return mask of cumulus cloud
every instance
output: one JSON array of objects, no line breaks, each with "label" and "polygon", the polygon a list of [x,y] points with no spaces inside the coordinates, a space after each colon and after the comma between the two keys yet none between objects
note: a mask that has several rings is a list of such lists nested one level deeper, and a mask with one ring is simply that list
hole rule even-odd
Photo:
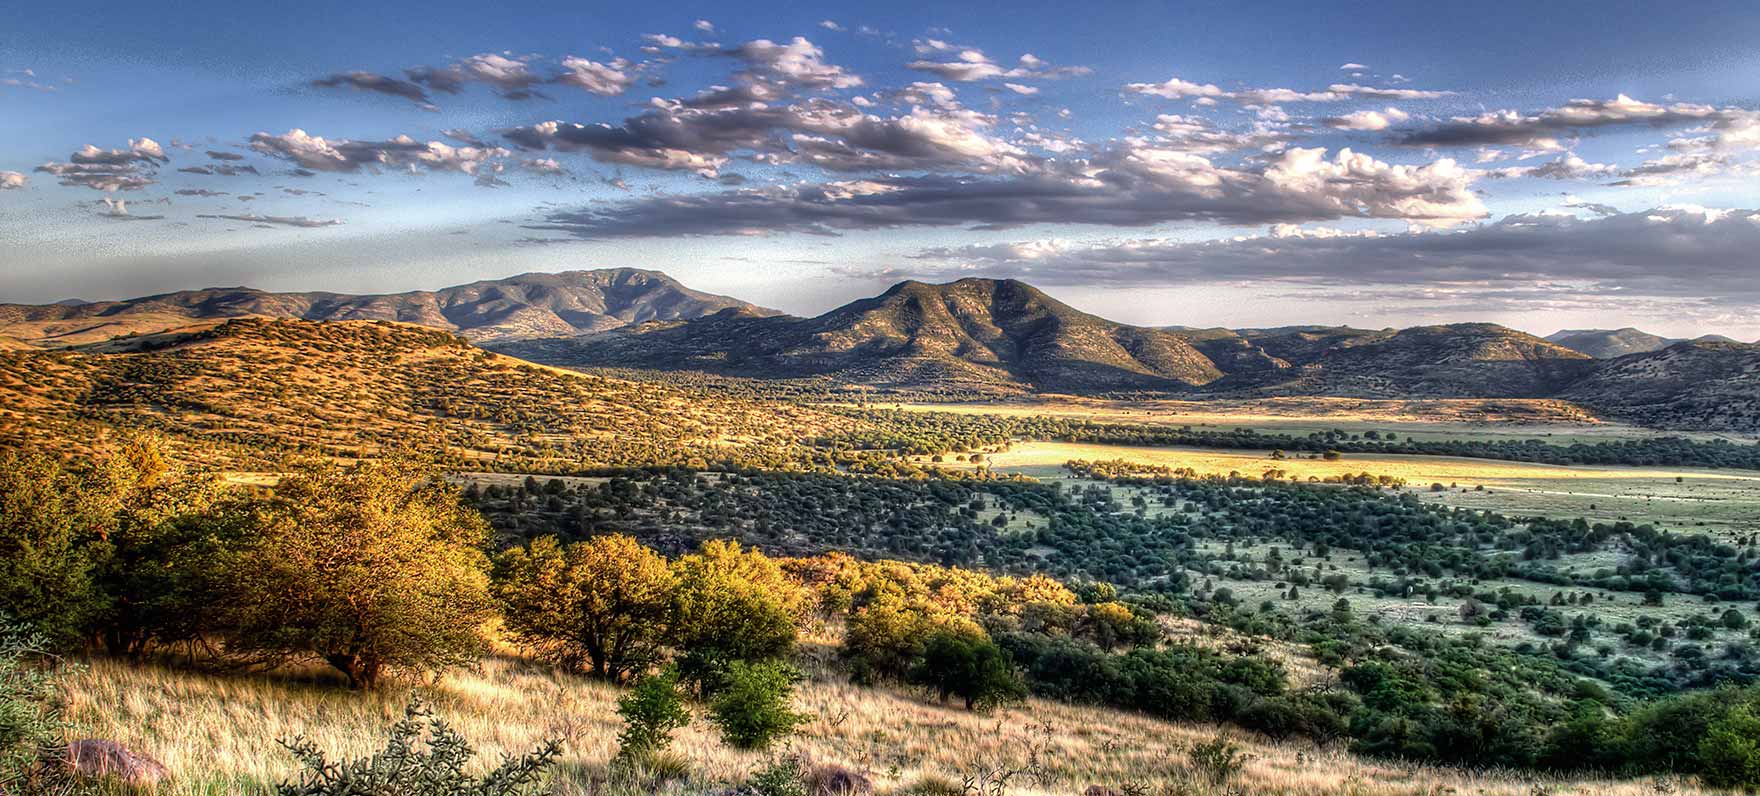
[{"label": "cumulus cloud", "polygon": [[232,215],[226,214],[199,214],[197,218],[228,220],[237,221],[267,226],[268,225],[307,228],[315,228],[342,225],[342,221],[338,219],[317,219],[306,217],[290,217],[247,214]]},{"label": "cumulus cloud", "polygon": [[629,61],[620,58],[601,63],[576,56],[568,56],[561,61],[562,71],[554,80],[559,83],[576,86],[594,94],[605,96],[621,95],[636,79]]},{"label": "cumulus cloud", "polygon": [[178,169],[178,173],[184,173],[209,176],[221,176],[232,177],[246,174],[257,175],[261,172],[252,165],[238,165],[222,163],[218,164],[183,167]]},{"label": "cumulus cloud", "polygon": [[1329,158],[1323,149],[1290,149],[1253,167],[1226,168],[1195,154],[1127,141],[1100,151],[1090,159],[1045,162],[1019,175],[997,178],[970,176],[888,176],[815,184],[779,186],[687,196],[659,196],[611,206],[553,212],[539,227],[587,238],[780,233],[834,234],[848,230],[967,225],[979,229],[999,229],[1038,223],[1088,224],[1130,227],[1177,221],[1208,221],[1229,224],[1317,221],[1353,217],[1402,219],[1415,224],[1450,225],[1487,215],[1473,185],[1480,174],[1446,159],[1422,166],[1392,165],[1345,148]]},{"label": "cumulus cloud", "polygon": [[1577,99],[1558,107],[1530,115],[1511,110],[1500,110],[1469,117],[1455,117],[1445,122],[1406,133],[1396,139],[1400,143],[1416,146],[1458,147],[1481,146],[1517,146],[1540,150],[1558,150],[1566,147],[1566,139],[1601,128],[1635,125],[1666,126],[1713,120],[1729,116],[1733,112],[1704,105],[1681,103],[1663,105],[1640,101],[1622,94],[1611,100]]},{"label": "cumulus cloud", "polygon": [[809,88],[852,88],[863,84],[863,78],[847,71],[843,67],[825,62],[823,49],[803,37],[797,36],[787,43],[778,43],[765,39],[759,39],[728,49],[725,53],[743,61],[752,76],[782,85]]},{"label": "cumulus cloud", "polygon": [[913,45],[916,52],[925,57],[906,63],[907,68],[934,74],[943,79],[958,82],[972,82],[997,78],[1016,80],[1035,79],[1055,79],[1090,74],[1093,70],[1084,66],[1053,67],[1031,53],[1021,55],[1014,67],[1004,67],[978,48],[954,45],[941,40],[930,38],[916,40]]},{"label": "cumulus cloud", "polygon": [[1753,250],[1760,245],[1760,211],[1677,206],[1624,214],[1601,206],[1593,219],[1553,213],[1516,215],[1450,232],[1346,234],[1273,228],[1267,235],[1198,242],[1148,238],[1090,245],[1057,240],[928,249],[915,256],[925,264],[917,276],[976,275],[1023,278],[1046,284],[1165,286],[1222,281],[1281,282],[1346,289],[1370,285],[1526,288],[1541,283],[1562,283],[1587,293],[1690,298],[1705,296],[1705,284],[1719,285],[1717,301],[1751,303],[1760,296],[1760,272],[1751,267]]},{"label": "cumulus cloud", "polygon": [[170,161],[159,143],[150,138],[129,139],[128,149],[113,149],[105,150],[89,144],[72,154],[67,162],[49,162],[37,167],[35,171],[56,176],[62,186],[80,186],[108,192],[139,190],[156,183],[155,177],[158,166]]},{"label": "cumulus cloud", "polygon": [[440,141],[420,142],[406,135],[385,141],[332,140],[311,135],[299,128],[280,135],[260,132],[250,138],[250,146],[260,153],[290,161],[312,171],[350,173],[384,167],[456,172],[473,175],[489,160],[510,156],[510,151],[499,147],[453,146]]},{"label": "cumulus cloud", "polygon": [[519,100],[544,97],[533,87],[545,81],[543,77],[534,72],[526,60],[493,53],[484,53],[460,60],[446,67],[417,67],[404,71],[409,80],[434,90],[450,94],[459,94],[467,83],[478,83],[488,85],[505,98]]},{"label": "cumulus cloud", "polygon": [[1249,150],[1271,150],[1281,148],[1290,138],[1287,132],[1265,122],[1257,122],[1245,130],[1223,130],[1211,120],[1200,116],[1163,114],[1157,117],[1151,128],[1160,135],[1149,140],[1157,148],[1191,153],[1204,154]]},{"label": "cumulus cloud", "polygon": [[1169,99],[1195,99],[1201,101],[1227,100],[1246,104],[1267,105],[1307,102],[1323,103],[1356,100],[1426,100],[1452,96],[1454,92],[1446,91],[1376,87],[1342,83],[1331,84],[1325,90],[1307,91],[1284,88],[1251,88],[1236,90],[1226,90],[1215,84],[1187,81],[1176,76],[1160,83],[1129,83],[1124,88],[1125,92]]},{"label": "cumulus cloud", "polygon": [[0,190],[7,190],[22,189],[28,184],[29,180],[28,176],[22,173],[13,171],[0,171]]},{"label": "cumulus cloud", "polygon": [[[616,125],[551,121],[501,131],[506,139],[523,149],[585,152],[601,162],[698,173],[713,177],[738,152],[768,163],[807,162],[832,170],[957,168],[982,172],[1021,171],[1033,160],[1025,151],[990,134],[994,119],[975,111],[941,107],[917,107],[907,114],[891,117],[867,114],[854,107],[821,99],[787,106],[754,102],[737,105],[722,101],[707,102],[701,94],[696,100],[659,102],[650,110]],[[927,97],[936,93],[922,88]]]},{"label": "cumulus cloud", "polygon": [[1379,131],[1409,119],[1410,115],[1396,107],[1389,107],[1381,111],[1365,110],[1339,116],[1322,119],[1324,125],[1338,129],[1365,131]]},{"label": "cumulus cloud", "polygon": [[125,199],[105,197],[100,200],[105,210],[101,215],[110,219],[124,221],[143,221],[162,220],[164,215],[139,215],[131,213]]}]

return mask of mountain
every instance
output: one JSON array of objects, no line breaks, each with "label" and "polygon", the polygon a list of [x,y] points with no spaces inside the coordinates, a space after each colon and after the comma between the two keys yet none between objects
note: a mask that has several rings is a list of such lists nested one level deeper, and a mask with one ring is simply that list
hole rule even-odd
[{"label": "mountain", "polygon": [[961,391],[985,393],[1147,391],[1370,397],[1529,397],[1552,394],[1591,365],[1589,356],[1490,323],[1373,331],[1347,328],[1297,327],[1239,332],[1227,329],[1147,328],[1115,323],[1074,309],[1019,281],[972,279],[937,285],[906,281],[873,298],[860,300],[814,318],[758,317],[733,311],[686,322],[645,324],[573,339],[516,341],[492,347],[519,357],[562,366],[691,371],[759,378],[820,377],[879,389]]},{"label": "mountain", "polygon": [[120,301],[46,305],[0,305],[0,333],[44,348],[77,345],[121,336],[155,333],[207,320],[252,316],[309,320],[383,320],[410,323],[456,332],[477,342],[600,332],[640,322],[694,318],[733,308],[759,315],[775,313],[731,298],[694,291],[660,272],[622,268],[556,273],[530,273],[500,280],[484,281],[439,290],[380,295],[356,295],[320,292],[274,293],[242,287],[194,290]]},{"label": "mountain", "polygon": [[1561,391],[1560,397],[1576,401],[1613,417],[1649,425],[1710,430],[1760,431],[1760,344],[1691,341],[1672,345],[1659,351],[1630,355],[1600,363],[1590,374]]},{"label": "mountain", "polygon": [[1268,355],[1291,364],[1291,369],[1270,374],[1233,374],[1215,387],[1248,389],[1267,394],[1377,398],[1454,397],[1507,398],[1548,396],[1569,384],[1595,366],[1590,356],[1496,324],[1465,323],[1374,331],[1346,328],[1271,334],[1247,339]]},{"label": "mountain", "polygon": [[439,453],[450,467],[467,470],[510,468],[531,472],[574,471],[602,466],[700,465],[717,461],[753,466],[811,455],[798,440],[846,429],[855,421],[809,407],[759,402],[549,368],[483,351],[450,332],[391,322],[331,322],[248,318],[209,323],[205,328],[158,333],[70,348],[0,351],[0,447],[33,447],[71,454],[113,438],[117,428],[150,429],[164,435],[193,460],[236,468],[274,469],[278,456],[293,452],[350,458],[405,446]]},{"label": "mountain", "polygon": [[1587,329],[1575,330],[1561,330],[1543,339],[1600,359],[1610,359],[1634,353],[1646,353],[1660,350],[1680,341],[1647,333],[1634,328],[1627,327],[1615,330]]},{"label": "mountain", "polygon": [[1031,390],[1084,392],[1124,389],[1187,389],[1219,379],[1224,373],[1180,333],[1114,323],[1075,309],[1020,281],[973,279],[939,285],[906,280],[874,298],[858,300],[814,318],[762,317],[737,309],[686,322],[644,324],[568,340],[534,340],[495,345],[495,349],[527,359],[561,365],[703,371],[720,374],[772,378],[820,377],[888,389],[953,388],[1002,393]]}]

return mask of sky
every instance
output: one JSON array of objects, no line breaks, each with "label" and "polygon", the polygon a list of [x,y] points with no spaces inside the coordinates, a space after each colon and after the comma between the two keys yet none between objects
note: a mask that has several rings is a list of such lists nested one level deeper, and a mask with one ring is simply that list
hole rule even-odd
[{"label": "sky", "polygon": [[663,270],[690,286],[813,315],[905,279],[1021,278],[1084,310],[1135,324],[1242,327],[1310,323],[1374,327],[1489,320],[1533,332],[1631,326],[1673,336],[1760,337],[1760,20],[1749,2],[1350,3],[887,3],[366,3],[95,5],[76,14],[54,3],[11,3],[0,14],[0,303],[114,299],[215,285],[357,293],[428,289],[533,271],[629,266]]}]

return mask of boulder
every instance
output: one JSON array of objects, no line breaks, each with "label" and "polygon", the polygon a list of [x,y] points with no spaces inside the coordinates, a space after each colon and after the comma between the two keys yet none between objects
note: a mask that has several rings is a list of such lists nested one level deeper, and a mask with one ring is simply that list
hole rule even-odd
[{"label": "boulder", "polygon": [[814,765],[810,770],[808,776],[809,793],[813,796],[873,796],[873,782],[863,774],[835,764]]},{"label": "boulder", "polygon": [[169,773],[165,765],[150,757],[131,750],[117,742],[99,739],[85,739],[72,742],[67,746],[65,764],[71,772],[88,779],[113,781],[134,788],[151,788],[163,781]]}]

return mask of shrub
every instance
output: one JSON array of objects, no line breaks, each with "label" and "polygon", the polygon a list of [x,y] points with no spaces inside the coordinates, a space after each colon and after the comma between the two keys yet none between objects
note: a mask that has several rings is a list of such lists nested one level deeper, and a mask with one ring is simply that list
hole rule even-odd
[{"label": "shrub", "polygon": [[625,725],[619,736],[620,749],[619,756],[649,755],[666,750],[671,744],[671,732],[689,724],[691,716],[679,692],[676,670],[669,670],[640,678],[628,692],[618,700],[618,713]]},{"label": "shrub", "polygon": [[0,610],[41,635],[40,641],[61,650],[81,644],[104,605],[103,597],[93,584],[92,563],[84,543],[102,535],[110,516],[105,502],[88,480],[77,477],[47,455],[0,450]]},{"label": "shrub", "polygon": [[1218,735],[1210,740],[1194,744],[1188,752],[1188,763],[1193,770],[1215,785],[1224,785],[1240,772],[1250,757],[1241,751],[1240,747],[1231,739],[1223,735]]},{"label": "shrub", "polygon": [[0,617],[0,793],[33,793],[32,788],[43,786],[42,777],[60,767],[42,765],[62,753],[65,729],[62,717],[58,667],[52,659],[46,666],[41,651],[46,639],[35,630]]},{"label": "shrub", "polygon": [[704,543],[698,553],[681,557],[673,566],[679,580],[675,601],[672,646],[685,651],[679,663],[682,677],[709,692],[721,679],[718,674],[734,661],[755,661],[780,658],[793,648],[797,633],[796,624],[805,609],[805,593],[789,579],[776,562],[755,550],[744,550],[737,542],[712,540]]},{"label": "shrub", "polygon": [[507,758],[500,766],[478,778],[464,772],[475,756],[468,742],[442,719],[433,715],[419,700],[412,700],[406,708],[404,718],[393,726],[386,746],[378,754],[345,762],[330,762],[314,743],[302,737],[280,742],[299,760],[303,768],[297,779],[279,785],[278,796],[406,796],[417,794],[437,796],[513,796],[535,793],[544,771],[560,756],[561,743],[550,739],[524,755]]},{"label": "shrub", "polygon": [[609,535],[562,547],[555,537],[541,538],[526,548],[514,548],[501,555],[495,592],[503,605],[506,623],[520,641],[535,646],[546,658],[573,669],[588,669],[598,677],[619,681],[648,668],[659,658],[676,582],[665,559],[627,535]]},{"label": "shrub", "polygon": [[793,712],[790,705],[794,686],[802,677],[792,667],[777,661],[733,661],[720,677],[709,707],[712,722],[718,727],[726,744],[743,749],[766,749],[806,721],[807,717]]},{"label": "shrub", "polygon": [[747,789],[758,796],[807,796],[806,773],[800,755],[784,752],[767,760],[764,765],[753,771],[745,783]]},{"label": "shrub", "polygon": [[1713,787],[1738,788],[1749,791],[1760,789],[1760,718],[1751,707],[1745,705],[1733,709],[1720,720],[1711,725],[1699,746],[1703,780]]}]

